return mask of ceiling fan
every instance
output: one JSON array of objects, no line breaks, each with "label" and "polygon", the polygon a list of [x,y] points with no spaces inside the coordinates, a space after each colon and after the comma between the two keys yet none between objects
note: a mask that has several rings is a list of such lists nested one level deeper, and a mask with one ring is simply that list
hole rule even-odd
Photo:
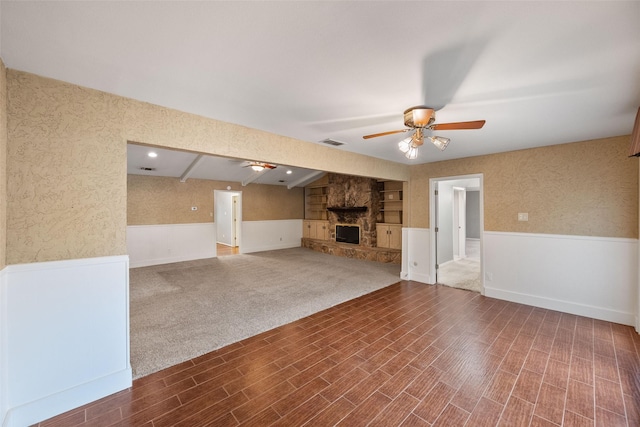
[{"label": "ceiling fan", "polygon": [[[427,106],[415,106],[404,111],[404,123],[407,129],[396,130],[362,136],[366,139],[394,134],[407,132],[415,130],[414,134],[400,141],[398,146],[408,159],[412,160],[417,158],[418,148],[424,143],[425,131],[432,130],[448,130],[479,129],[484,126],[485,120],[462,122],[435,124],[435,109]],[[446,148],[451,139],[438,136],[428,136],[431,142],[442,151]]]},{"label": "ceiling fan", "polygon": [[261,162],[249,161],[247,165],[243,167],[251,167],[254,171],[259,172],[263,171],[265,169],[274,169],[278,166],[277,165]]}]

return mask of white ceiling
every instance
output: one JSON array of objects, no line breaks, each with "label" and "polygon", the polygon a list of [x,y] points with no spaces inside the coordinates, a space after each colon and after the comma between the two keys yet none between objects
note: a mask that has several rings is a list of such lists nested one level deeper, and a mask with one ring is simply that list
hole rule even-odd
[{"label": "white ceiling", "polygon": [[[255,184],[266,184],[292,187],[301,187],[320,178],[322,174],[318,171],[282,165],[278,165],[273,169],[266,168],[260,172],[252,171],[248,161],[204,155],[201,156],[197,153],[165,149],[133,144],[127,144],[127,174],[172,177],[184,179],[204,179],[235,182],[239,182],[244,185]],[[150,152],[156,153],[157,157],[148,157]]]},{"label": "white ceiling", "polygon": [[[605,137],[630,134],[640,98],[640,2],[520,2],[288,1],[268,2],[102,1],[1,1],[0,6],[0,53],[7,67],[33,73],[172,108],[297,138],[313,144],[328,137],[347,143],[338,148],[408,164],[421,163]],[[403,134],[363,140],[362,135],[403,128],[402,110],[421,103],[438,108],[437,123],[486,119],[484,129],[437,132],[453,140],[444,153],[425,143],[417,160],[408,161],[396,147]]]}]

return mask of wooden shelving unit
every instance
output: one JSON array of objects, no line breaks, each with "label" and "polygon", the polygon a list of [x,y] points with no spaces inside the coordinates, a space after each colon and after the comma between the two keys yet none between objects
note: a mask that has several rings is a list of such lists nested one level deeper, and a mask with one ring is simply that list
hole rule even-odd
[{"label": "wooden shelving unit", "polygon": [[317,186],[315,187],[307,187],[305,190],[305,219],[318,220],[327,220],[327,194],[328,186]]},{"label": "wooden shelving unit", "polygon": [[403,220],[403,183],[398,181],[381,181],[379,184],[379,191],[381,196],[380,201],[381,220],[379,222],[387,224],[402,224]]},{"label": "wooden shelving unit", "polygon": [[379,181],[378,186],[380,197],[380,212],[376,226],[377,234],[377,247],[382,248],[401,249],[402,243],[403,202],[403,183],[398,181]]}]

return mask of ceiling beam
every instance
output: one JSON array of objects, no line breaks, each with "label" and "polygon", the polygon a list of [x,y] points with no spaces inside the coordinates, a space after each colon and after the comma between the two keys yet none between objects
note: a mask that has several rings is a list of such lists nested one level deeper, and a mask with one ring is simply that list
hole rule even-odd
[{"label": "ceiling beam", "polygon": [[189,178],[192,173],[203,159],[205,157],[201,154],[199,154],[190,165],[189,165],[180,178],[180,182],[184,183]]},{"label": "ceiling beam", "polygon": [[252,172],[250,176],[242,182],[242,186],[245,186],[251,183],[270,170],[269,168],[265,168],[260,171],[258,171]]},{"label": "ceiling beam", "polygon": [[304,176],[299,179],[288,184],[286,188],[291,189],[297,186],[303,186],[310,182],[319,178],[327,172],[321,171],[315,171],[311,173]]}]

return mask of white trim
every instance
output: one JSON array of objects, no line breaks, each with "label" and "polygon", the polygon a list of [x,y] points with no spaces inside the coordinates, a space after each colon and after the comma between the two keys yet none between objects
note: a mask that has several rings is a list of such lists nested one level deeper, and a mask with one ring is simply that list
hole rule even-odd
[{"label": "white trim", "polygon": [[24,426],[36,423],[131,386],[132,380],[129,345],[129,259],[127,255],[45,262],[7,266],[0,275],[1,290],[0,357],[4,406],[2,414],[3,426]]},{"label": "white trim", "polygon": [[435,282],[434,277],[430,268],[430,230],[423,228],[414,228],[404,227],[402,230],[403,234],[402,241],[402,264],[401,279],[415,281],[427,284],[432,284]]},{"label": "white trim", "polygon": [[34,424],[100,399],[125,389],[132,385],[132,370],[128,368],[62,391],[8,410],[5,416],[3,427],[20,427]]},{"label": "white trim", "polygon": [[611,242],[630,243],[637,243],[639,239],[629,238],[608,237],[594,236],[568,235],[534,233],[512,232],[484,231],[485,235],[519,236],[520,237],[535,238],[550,239],[548,238],[559,239],[577,240]]},{"label": "white trim", "polygon": [[485,286],[486,296],[527,305],[588,317],[626,325],[633,325],[635,320],[635,314],[590,305],[582,304],[569,301],[564,301],[557,299],[503,290]]},{"label": "white trim", "polygon": [[290,248],[301,246],[301,242],[303,229],[303,219],[293,219],[291,220],[274,220],[252,221],[242,221],[242,227],[243,243],[239,251],[244,254],[249,253]]},{"label": "white trim", "polygon": [[[485,285],[485,265],[484,242],[485,231],[484,230],[484,173],[461,175],[454,176],[429,178],[429,193],[428,197],[429,203],[429,217],[431,226],[435,224],[436,212],[436,207],[434,202],[436,183],[442,181],[448,181],[466,179],[479,179],[479,186],[477,190],[479,193],[479,201],[480,241],[480,259],[481,281],[481,294],[485,295],[484,287]],[[435,226],[428,229],[430,236],[429,259],[429,269],[433,278],[433,283],[435,283],[437,277],[436,270],[437,259],[436,246],[436,239]],[[473,188],[474,192],[477,189]]]},{"label": "white trim", "polygon": [[127,226],[127,248],[130,258],[130,267],[133,268],[216,257],[217,253],[216,246],[216,227],[214,222],[206,223],[169,224],[151,225],[135,225]]},{"label": "white trim", "polygon": [[8,384],[8,370],[7,351],[6,344],[8,340],[7,315],[7,293],[6,276],[7,268],[5,267],[0,272],[0,425],[8,425],[6,424],[8,409],[8,393],[9,389]]},{"label": "white trim", "polygon": [[507,300],[628,325],[636,326],[638,289],[638,240],[629,238],[580,236],[525,233],[484,232],[485,284],[487,295]]}]

